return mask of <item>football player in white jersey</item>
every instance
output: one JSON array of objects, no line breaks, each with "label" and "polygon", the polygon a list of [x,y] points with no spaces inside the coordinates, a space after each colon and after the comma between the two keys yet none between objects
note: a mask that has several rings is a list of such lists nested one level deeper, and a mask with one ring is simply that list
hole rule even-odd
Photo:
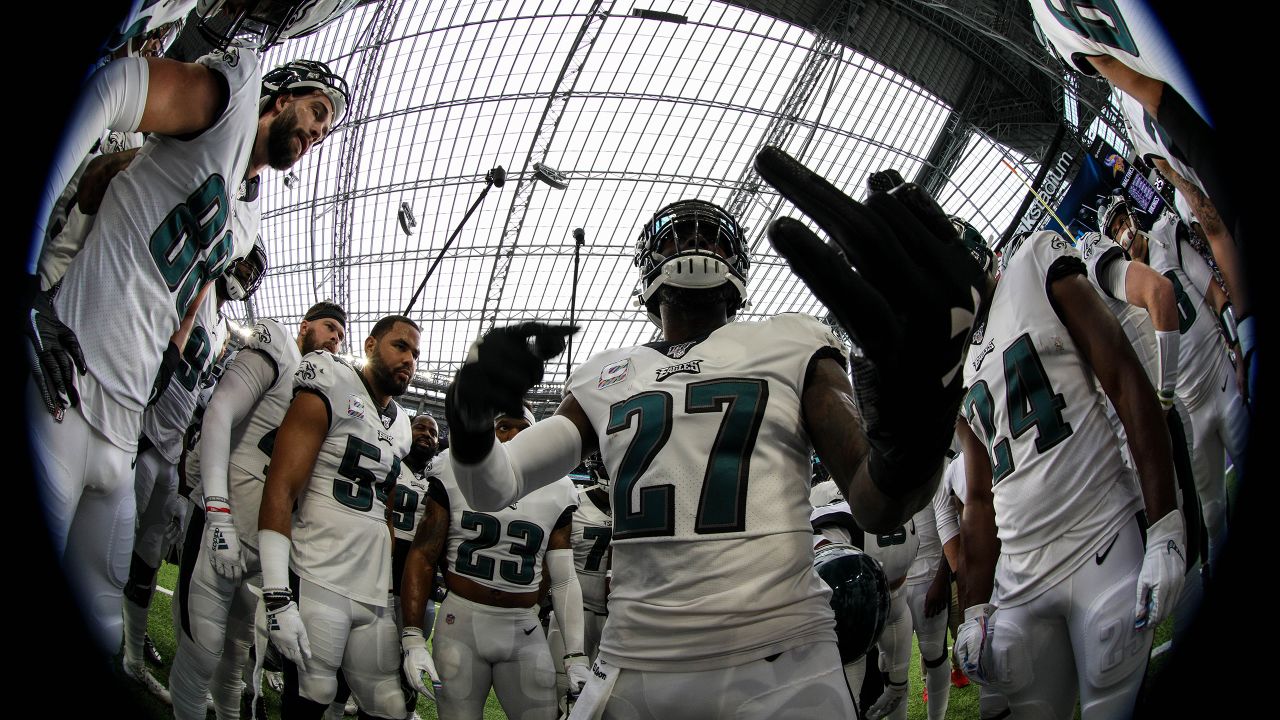
[{"label": "football player in white jersey", "polygon": [[[1156,393],[1122,329],[1086,278],[1084,262],[1066,239],[1054,232],[1036,232],[1009,254],[989,309],[973,337],[963,369],[969,390],[961,407],[968,423],[956,425],[966,459],[967,496],[961,522],[964,554],[962,591],[965,619],[956,639],[957,656],[969,677],[1003,693],[1015,717],[1070,718],[1078,696],[1084,719],[1124,717],[1133,711],[1156,625],[1170,613],[1181,589],[1186,565],[1184,522],[1176,503],[1176,487],[1168,433]],[[1134,467],[1124,463],[1119,440],[1105,414],[1103,393],[1121,417]]]},{"label": "football player in white jersey", "polygon": [[1145,111],[1163,130],[1168,148],[1191,168],[1231,229],[1237,230],[1238,208],[1226,186],[1231,163],[1185,66],[1149,3],[1142,0],[1029,0],[1036,20],[1047,40],[1067,63],[1087,76],[1100,75],[1122,92],[1137,100]]},{"label": "football player in white jersey", "polygon": [[[143,675],[143,650],[150,603],[160,563],[177,534],[180,520],[177,468],[182,452],[184,436],[193,416],[201,391],[211,380],[209,373],[226,340],[226,328],[220,310],[227,301],[244,301],[255,291],[267,269],[266,251],[259,239],[248,258],[232,266],[216,283],[216,298],[209,298],[202,306],[182,355],[182,362],[162,395],[144,413],[143,430],[135,472],[135,489],[139,518],[124,605],[124,666],[125,674],[152,686]],[[167,689],[162,698],[169,702]]]},{"label": "football player in white jersey", "polygon": [[506,445],[497,445],[485,434],[485,414],[515,405],[525,390],[542,378],[542,359],[558,352],[569,329],[530,324],[494,330],[476,342],[447,397],[453,472],[471,507],[492,511],[558,479],[598,447],[613,483],[613,565],[609,609],[592,678],[574,710],[574,717],[848,717],[855,709],[840,664],[827,588],[814,572],[808,497],[811,449],[816,447],[864,528],[880,533],[899,526],[932,497],[959,403],[961,346],[950,339],[970,331],[983,283],[936,203],[892,172],[878,173],[867,206],[856,202],[776,148],[765,148],[754,163],[762,176],[842,243],[844,258],[796,220],[780,219],[769,228],[770,239],[866,353],[852,361],[858,379],[856,397],[845,369],[845,348],[830,329],[808,316],[787,313],[760,323],[729,322],[745,300],[749,261],[742,229],[734,218],[712,203],[694,199],[670,204],[645,223],[637,245],[641,301],[665,335],[662,342],[608,351],[577,367],[558,412]]},{"label": "football player in white jersey", "polygon": [[[38,477],[53,541],[66,573],[91,617],[96,642],[109,653],[119,647],[122,588],[131,546],[134,514],[128,481],[149,391],[162,366],[165,347],[207,288],[235,259],[246,256],[256,233],[237,237],[230,224],[232,191],[242,182],[252,182],[267,165],[286,170],[328,131],[345,106],[346,84],[318,63],[290,63],[283,76],[269,74],[266,103],[256,55],[247,48],[232,47],[187,64],[158,58],[127,58],[111,62],[91,77],[45,193],[50,205],[88,148],[107,129],[148,132],[148,139],[131,164],[112,179],[84,248],[70,264],[54,299],[42,293],[32,306],[31,331],[39,360],[28,393],[36,418],[32,432]],[[287,34],[301,18],[298,14],[269,26],[273,35]],[[38,259],[47,208],[38,223],[34,257]]]},{"label": "football player in white jersey", "polygon": [[1187,242],[1187,229],[1173,213],[1163,213],[1147,232],[1140,230],[1123,196],[1114,196],[1100,213],[1099,222],[1103,233],[1124,248],[1134,262],[1145,264],[1171,281],[1179,315],[1178,368],[1176,392],[1190,417],[1196,483],[1208,538],[1210,563],[1223,544],[1228,527],[1228,512],[1224,473],[1224,450],[1239,469],[1245,466],[1249,416],[1235,380],[1233,370],[1215,320],[1226,303],[1225,293],[1211,278],[1209,268]]},{"label": "football player in white jersey", "polygon": [[262,567],[263,595],[271,641],[286,659],[282,717],[320,719],[336,695],[340,668],[363,716],[400,719],[406,716],[406,698],[401,686],[396,624],[391,604],[392,537],[389,506],[394,503],[395,487],[412,442],[409,417],[394,399],[405,392],[414,375],[419,354],[420,328],[407,317],[392,314],[377,321],[363,344],[365,361],[359,370],[341,357],[322,351],[304,357],[294,376],[294,398],[276,435],[258,518],[258,540]]},{"label": "football player in white jersey", "polygon": [[267,318],[256,324],[246,345],[227,368],[204,413],[200,433],[200,489],[191,495],[197,506],[190,524],[173,607],[178,650],[170,674],[170,687],[178,720],[204,718],[206,697],[211,690],[219,717],[236,717],[240,707],[243,670],[252,638],[257,596],[250,587],[261,588],[257,516],[275,436],[293,397],[293,377],[303,357],[317,351],[338,352],[345,335],[346,312],[334,303],[322,302],[310,308],[295,333]]},{"label": "football player in white jersey", "polygon": [[[567,476],[495,512],[477,512],[470,508],[453,479],[450,463],[444,461],[432,470],[429,506],[416,534],[406,563],[402,597],[406,626],[402,634],[405,675],[417,691],[430,695],[429,681],[441,683],[435,697],[441,720],[480,720],[491,687],[508,717],[518,720],[553,720],[558,714],[555,665],[563,663],[573,695],[583,686],[589,673],[583,646],[583,606],[570,539],[571,519],[578,503],[573,484]],[[449,593],[439,607],[431,657],[426,652],[421,621],[437,564],[443,564]],[[566,637],[561,658],[553,659],[537,614],[544,573],[548,580],[552,604]],[[506,443],[533,425],[533,414],[524,407],[521,415],[495,417],[492,431],[499,442]]]}]

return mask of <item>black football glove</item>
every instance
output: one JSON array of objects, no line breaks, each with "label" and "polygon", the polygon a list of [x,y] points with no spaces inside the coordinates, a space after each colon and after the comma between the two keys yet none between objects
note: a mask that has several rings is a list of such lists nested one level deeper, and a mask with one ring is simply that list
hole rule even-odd
[{"label": "black football glove", "polygon": [[[543,379],[543,363],[565,350],[565,338],[579,330],[576,326],[554,325],[532,322],[492,329],[473,344],[463,365],[457,373],[446,394],[446,417],[450,425],[451,442],[455,455],[465,462],[475,462],[486,454],[494,438],[493,423],[495,416],[500,413],[521,417],[523,413],[523,400],[526,393]],[[453,435],[458,430],[464,435]]]},{"label": "black football glove", "polygon": [[934,477],[950,441],[963,390],[962,364],[987,283],[985,275],[963,247],[944,212],[929,195],[891,170],[873,174],[868,181],[872,191],[864,203],[856,202],[779,149],[767,146],[754,160],[758,174],[827,232],[835,246],[826,244],[803,224],[791,218],[778,218],[767,228],[771,244],[832,314],[864,354],[851,359],[856,399],[871,447],[870,474],[877,487],[889,497],[900,499]]},{"label": "black football glove", "polygon": [[30,306],[26,329],[34,354],[32,366],[35,379],[46,408],[57,420],[61,420],[66,407],[76,407],[80,401],[74,383],[75,372],[84,375],[87,371],[82,350],[74,333],[57,318],[53,303],[53,292],[36,292]]}]

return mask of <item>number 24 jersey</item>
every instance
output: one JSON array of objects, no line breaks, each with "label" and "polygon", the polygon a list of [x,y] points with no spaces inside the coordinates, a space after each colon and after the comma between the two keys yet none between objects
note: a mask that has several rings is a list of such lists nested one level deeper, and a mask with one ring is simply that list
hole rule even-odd
[{"label": "number 24 jersey", "polygon": [[960,410],[977,437],[986,445],[991,462],[996,524],[1002,545],[996,595],[1005,605],[1027,600],[1073,570],[1099,537],[1102,541],[1141,508],[1135,481],[1122,461],[1119,442],[1106,417],[1106,400],[1094,379],[1093,373],[1049,301],[1049,285],[1064,276],[1086,272],[1079,255],[1063,236],[1045,230],[1029,237],[1000,277],[986,322],[975,335],[963,368],[968,389]]}]

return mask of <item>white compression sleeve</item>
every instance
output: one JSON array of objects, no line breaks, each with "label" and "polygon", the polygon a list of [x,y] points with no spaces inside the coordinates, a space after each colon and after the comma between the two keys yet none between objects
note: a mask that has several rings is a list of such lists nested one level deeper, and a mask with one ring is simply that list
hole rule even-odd
[{"label": "white compression sleeve", "polygon": [[260,351],[246,350],[237,355],[216,387],[205,412],[202,423],[200,441],[201,465],[201,480],[205,497],[229,498],[229,459],[231,452],[231,432],[250,412],[275,381],[276,368]]},{"label": "white compression sleeve", "polygon": [[449,453],[455,479],[468,505],[476,511],[487,512],[497,511],[533,491],[562,478],[578,465],[582,457],[582,439],[577,427],[570,419],[556,415],[529,428],[507,443],[494,443],[488,455],[475,465],[461,463]]},{"label": "white compression sleeve", "polygon": [[288,571],[291,546],[291,539],[273,530],[262,528],[259,532],[259,548],[263,579],[263,589],[273,589],[290,588]]},{"label": "white compression sleeve", "polygon": [[1179,374],[1179,359],[1180,335],[1178,331],[1164,331],[1156,330],[1155,334],[1158,351],[1158,370],[1160,387],[1156,389],[1163,402],[1166,398],[1171,404],[1175,395]]},{"label": "white compression sleeve", "polygon": [[950,540],[959,534],[958,518],[950,491],[952,474],[963,471],[963,453],[955,457],[944,473],[944,478],[934,495],[933,504],[940,544],[944,545]]},{"label": "white compression sleeve", "polygon": [[1098,281],[1100,286],[1113,298],[1127,303],[1126,280],[1128,271],[1131,261],[1123,259],[1116,259],[1106,263],[1100,268]]},{"label": "white compression sleeve", "polygon": [[551,578],[550,593],[553,609],[562,634],[566,654],[584,653],[584,615],[581,590],[574,564],[572,549],[547,550],[544,557],[544,568]]},{"label": "white compression sleeve", "polygon": [[35,274],[46,233],[49,217],[57,200],[86,155],[105,130],[136,131],[144,113],[149,83],[149,67],[145,58],[123,58],[107,64],[92,75],[86,83],[76,108],[67,125],[67,133],[58,149],[46,180],[34,230],[32,247],[27,262],[27,273]]}]

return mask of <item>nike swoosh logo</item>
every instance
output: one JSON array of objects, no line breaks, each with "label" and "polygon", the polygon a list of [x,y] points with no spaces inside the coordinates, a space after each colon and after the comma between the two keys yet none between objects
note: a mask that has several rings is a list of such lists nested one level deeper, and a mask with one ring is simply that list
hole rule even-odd
[{"label": "nike swoosh logo", "polygon": [[523,631],[525,635],[529,635],[538,627],[536,626],[535,626]]},{"label": "nike swoosh logo", "polygon": [[1095,555],[1096,564],[1101,566],[1109,554],[1115,543],[1118,538],[1118,532],[1108,544],[1103,551]]}]

